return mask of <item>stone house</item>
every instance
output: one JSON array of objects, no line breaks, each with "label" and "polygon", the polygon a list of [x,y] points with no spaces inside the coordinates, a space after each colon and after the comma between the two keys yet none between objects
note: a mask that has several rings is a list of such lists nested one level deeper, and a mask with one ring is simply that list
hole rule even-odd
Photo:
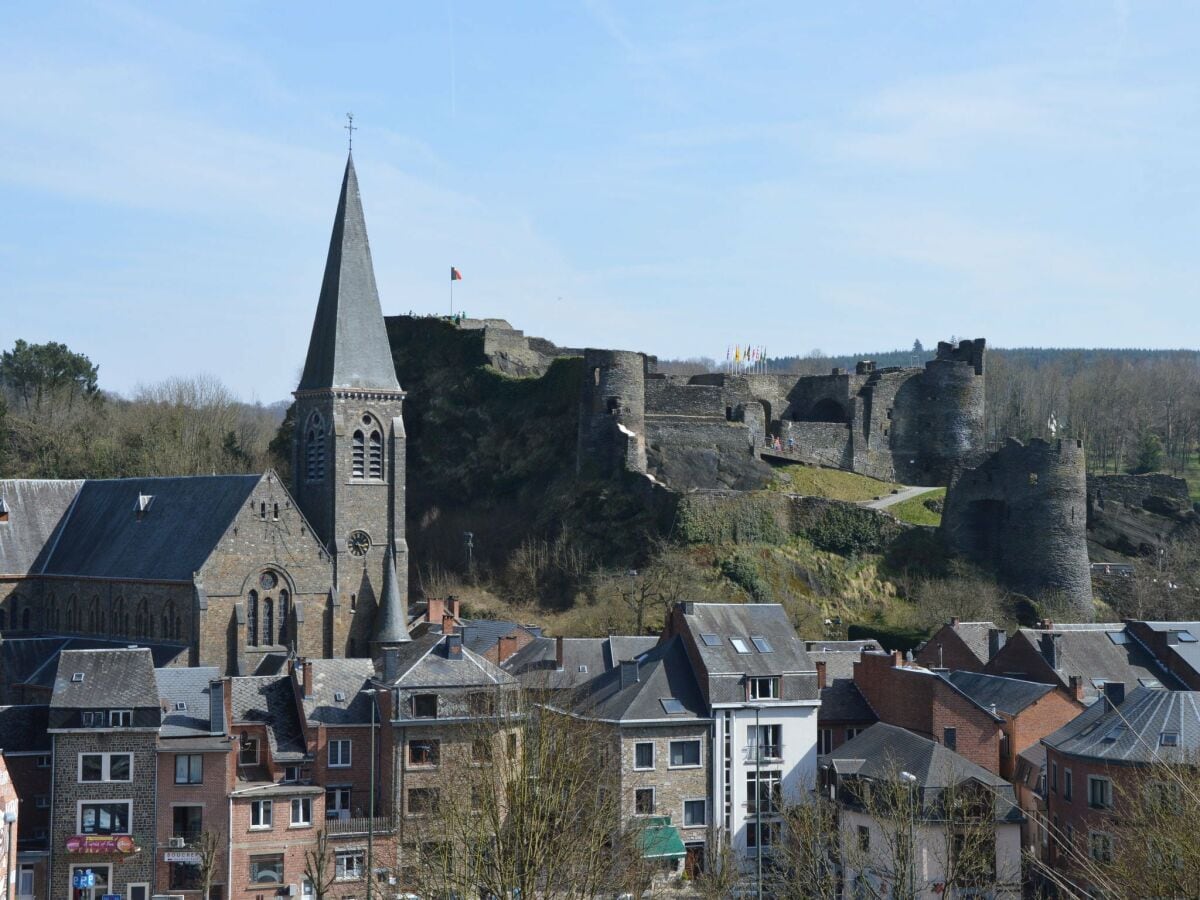
[{"label": "stone house", "polygon": [[1006,643],[1006,631],[991,622],[963,622],[955,616],[935,632],[916,653],[914,661],[921,666],[932,669],[945,669],[958,671],[981,672],[990,660]]},{"label": "stone house", "polygon": [[[84,900],[96,900],[104,894],[119,894],[131,900],[149,900],[155,878],[157,742],[162,717],[151,653],[145,649],[65,651],[60,656],[55,686],[49,709],[48,731],[52,739],[53,794],[50,845],[50,897],[72,896]],[[77,890],[73,890],[77,877],[85,879]]]},{"label": "stone house", "polygon": [[818,711],[818,754],[827,754],[874,723],[878,718],[853,681],[853,667],[864,651],[880,651],[880,646],[873,640],[853,641],[806,641],[806,651],[816,667],[821,704]]},{"label": "stone house", "polygon": [[18,799],[19,832],[16,839],[17,896],[21,898],[45,898],[48,894],[49,833],[51,798],[52,746],[48,731],[48,705],[25,705],[0,707],[0,752]]},{"label": "stone house", "polygon": [[[937,742],[881,721],[820,760],[820,788],[837,806],[844,880],[848,896],[892,896],[891,891],[911,877],[913,889],[898,892],[924,900],[938,900],[945,896],[1021,897],[1022,881],[1020,828],[1022,819],[1011,784]],[[957,877],[958,836],[965,830],[976,835],[969,841],[974,864],[981,866],[982,891]],[[978,808],[970,823],[946,818],[946,802],[969,803]],[[912,799],[893,804],[877,799],[864,802],[864,797],[887,797],[889,792],[913,791]],[[911,863],[902,851],[912,847]],[[894,821],[898,810],[907,821]],[[909,834],[897,833],[897,829],[910,829]]]},{"label": "stone house", "polygon": [[938,742],[992,773],[1000,774],[1001,741],[1003,720],[999,713],[980,705],[952,683],[931,670],[913,665],[904,665],[900,652],[886,653],[866,652],[854,666],[854,682],[881,722],[898,726]]}]

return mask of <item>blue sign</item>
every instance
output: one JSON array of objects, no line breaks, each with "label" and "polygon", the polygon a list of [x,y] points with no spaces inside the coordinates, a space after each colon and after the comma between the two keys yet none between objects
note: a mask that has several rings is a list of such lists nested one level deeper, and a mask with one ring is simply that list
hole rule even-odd
[{"label": "blue sign", "polygon": [[105,894],[101,896],[101,900],[121,900],[121,895],[117,894]]},{"label": "blue sign", "polygon": [[85,889],[94,887],[96,878],[95,873],[90,869],[84,870],[76,870],[73,877],[73,886],[77,889]]}]

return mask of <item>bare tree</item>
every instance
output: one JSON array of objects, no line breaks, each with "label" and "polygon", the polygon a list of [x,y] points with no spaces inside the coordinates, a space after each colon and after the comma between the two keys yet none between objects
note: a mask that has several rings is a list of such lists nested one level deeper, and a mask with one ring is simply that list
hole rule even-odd
[{"label": "bare tree", "polygon": [[211,896],[211,890],[217,871],[217,864],[220,851],[226,844],[225,837],[215,830],[205,830],[199,836],[194,845],[194,850],[199,854],[199,867],[202,886],[202,900],[208,900]]},{"label": "bare tree", "polygon": [[336,877],[336,869],[330,850],[327,832],[322,829],[317,832],[315,846],[305,852],[304,876],[311,885],[315,900],[324,900],[328,896]]}]

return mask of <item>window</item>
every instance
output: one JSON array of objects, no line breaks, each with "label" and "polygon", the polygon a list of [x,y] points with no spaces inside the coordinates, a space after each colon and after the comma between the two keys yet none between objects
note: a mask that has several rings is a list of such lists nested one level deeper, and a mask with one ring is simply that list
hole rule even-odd
[{"label": "window", "polygon": [[490,716],[495,714],[495,694],[490,691],[478,691],[467,694],[468,708],[471,715],[482,716]]},{"label": "window", "polygon": [[438,766],[440,757],[440,741],[435,739],[419,739],[409,741],[409,765],[414,766]]},{"label": "window", "polygon": [[104,711],[83,711],[81,715],[82,728],[104,728],[107,719]]},{"label": "window", "polygon": [[1058,785],[1059,781],[1058,776],[1058,765],[1056,761],[1051,764],[1051,769],[1050,788],[1051,792],[1056,793],[1058,792]]},{"label": "window", "polygon": [[258,594],[256,590],[251,590],[248,595],[247,610],[247,644],[250,646],[257,646],[259,642],[258,637]]},{"label": "window", "polygon": [[655,792],[654,788],[640,788],[635,790],[635,814],[642,815],[653,815],[655,807]]},{"label": "window", "polygon": [[284,858],[282,854],[268,854],[264,855],[251,856],[249,860],[249,879],[252,884],[282,884],[284,880]]},{"label": "window", "polygon": [[1169,747],[1174,747],[1178,746],[1179,740],[1179,736],[1178,732],[1162,732],[1160,735],[1160,746]]},{"label": "window", "polygon": [[685,800],[683,808],[683,823],[684,827],[695,827],[707,825],[706,807],[706,800],[702,799],[696,800]]},{"label": "window", "polygon": [[365,856],[363,850],[340,850],[335,853],[335,878],[339,880],[362,879],[365,871]]},{"label": "window", "polygon": [[846,740],[848,741],[858,736],[864,729],[853,727],[846,727],[845,732]]},{"label": "window", "polygon": [[1092,808],[1105,809],[1110,808],[1112,804],[1111,780],[1102,777],[1088,776],[1089,804]]},{"label": "window", "polygon": [[48,754],[38,755],[36,763],[37,768],[51,768],[51,756]]},{"label": "window", "polygon": [[34,866],[31,864],[21,864],[19,873],[18,888],[17,894],[22,897],[28,897],[34,895]]},{"label": "window", "polygon": [[132,778],[132,753],[86,753],[79,755],[79,782],[130,782]]},{"label": "window", "polygon": [[271,800],[256,800],[251,802],[250,806],[251,812],[251,823],[250,827],[255,829],[262,828],[271,828],[273,823],[273,809]]},{"label": "window", "polygon": [[1073,799],[1073,777],[1071,769],[1064,769],[1064,777],[1063,794],[1064,800],[1069,801]]},{"label": "window", "polygon": [[325,801],[326,819],[332,819],[349,818],[351,790],[349,786],[326,787]]},{"label": "window", "polygon": [[701,633],[701,639],[705,645],[711,647],[719,646],[721,642],[719,635],[710,633]]},{"label": "window", "polygon": [[285,589],[281,589],[280,593],[278,610],[279,630],[278,644],[286,646],[288,642],[288,624],[290,604],[290,597],[289,592]]},{"label": "window", "polygon": [[770,653],[774,651],[766,638],[761,636],[751,636],[751,641],[760,653]]},{"label": "window", "polygon": [[310,826],[312,821],[311,812],[311,798],[307,797],[291,798],[291,811],[290,826]]},{"label": "window", "polygon": [[[762,822],[761,827],[761,846],[768,847],[778,843],[780,832],[780,822]],[[752,822],[747,826],[747,848],[755,848],[759,847],[759,828],[756,823]]]},{"label": "window", "polygon": [[[782,758],[782,726],[778,724],[769,725],[748,726],[747,733],[747,744],[750,749],[749,760],[753,761],[756,753],[763,759],[777,759]],[[820,731],[817,739],[821,740]]]},{"label": "window", "polygon": [[478,763],[489,762],[493,759],[492,744],[489,738],[475,738],[472,743],[472,761]]},{"label": "window", "polygon": [[83,803],[79,805],[79,833],[101,835],[124,834],[130,833],[131,813],[131,801],[104,801],[106,802]]},{"label": "window", "polygon": [[739,637],[731,637],[730,641],[738,654],[749,654],[750,650],[745,640]]},{"label": "window", "polygon": [[50,805],[50,798],[48,794],[38,794],[35,799],[35,807],[39,809],[49,809]]},{"label": "window", "polygon": [[437,718],[437,695],[433,694],[418,694],[411,697],[412,711],[413,718]]},{"label": "window", "polygon": [[383,456],[382,437],[379,431],[372,431],[369,438],[368,477],[372,479],[379,480],[383,479]]},{"label": "window", "polygon": [[956,727],[945,727],[943,730],[943,744],[946,749],[952,750],[956,750],[957,742],[957,731]]},{"label": "window", "polygon": [[332,768],[335,767],[349,767],[351,764],[351,741],[348,739],[331,740],[328,745],[328,766]]},{"label": "window", "polygon": [[669,745],[670,760],[668,766],[672,768],[693,767],[699,767],[701,763],[701,741],[697,740],[689,740],[671,741]]},{"label": "window", "polygon": [[440,798],[439,789],[434,787],[425,787],[423,788],[409,788],[408,793],[408,810],[410,815],[423,815],[428,814],[436,810]]},{"label": "window", "polygon": [[685,712],[685,708],[680,700],[673,698],[664,698],[659,700],[666,715],[678,715]]},{"label": "window", "polygon": [[111,710],[109,713],[109,727],[130,727],[132,724],[132,710]]},{"label": "window", "polygon": [[1103,863],[1111,863],[1113,856],[1112,837],[1106,833],[1093,831],[1089,833],[1089,855],[1092,860]]},{"label": "window", "polygon": [[353,432],[351,452],[351,473],[353,479],[365,479],[365,436],[362,430],[357,430]]},{"label": "window", "polygon": [[858,847],[861,852],[868,852],[870,848],[870,831],[869,826],[859,825],[857,831],[857,839]]},{"label": "window", "polygon": [[819,755],[827,755],[831,753],[833,748],[833,730],[830,728],[820,728],[818,731],[818,739],[817,750]]},{"label": "window", "polygon": [[[758,775],[756,784],[756,773],[752,770],[747,773],[747,788],[746,792],[747,800],[747,815],[755,815],[758,811],[758,803],[762,804],[762,813],[767,815],[779,813],[782,809],[781,786],[781,773],[777,771],[765,771]],[[757,787],[757,803],[756,800],[756,785]]]},{"label": "window", "polygon": [[204,809],[198,805],[176,806],[172,808],[172,836],[185,839],[189,843],[198,839],[203,831],[202,814]]},{"label": "window", "polygon": [[170,862],[169,885],[169,890],[201,890],[203,885],[201,869],[199,863],[183,862]]},{"label": "window", "polygon": [[306,480],[311,482],[323,480],[325,475],[325,424],[320,414],[314,411],[309,418],[306,433],[305,448]]},{"label": "window", "polygon": [[757,677],[748,679],[748,698],[752,700],[761,699],[780,699],[780,679],[776,676]]},{"label": "window", "polygon": [[301,775],[301,767],[297,765],[289,765],[284,768],[284,772],[283,781],[286,783],[294,783],[299,782]]},{"label": "window", "polygon": [[239,755],[239,765],[256,765],[258,762],[258,738],[243,734],[240,744]]},{"label": "window", "polygon": [[655,755],[653,742],[639,742],[635,744],[635,751],[634,766],[635,770],[647,770],[655,768]]},{"label": "window", "polygon": [[201,784],[203,780],[203,756],[199,754],[175,754],[175,784]]}]

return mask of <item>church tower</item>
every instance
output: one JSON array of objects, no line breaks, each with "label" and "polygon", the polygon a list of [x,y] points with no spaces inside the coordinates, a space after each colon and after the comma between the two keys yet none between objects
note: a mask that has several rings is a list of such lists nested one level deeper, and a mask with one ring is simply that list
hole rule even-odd
[{"label": "church tower", "polygon": [[[392,619],[407,612],[408,553],[405,535],[405,433],[401,416],[404,393],[397,379],[378,296],[357,179],[352,156],[347,161],[305,366],[295,397],[295,429],[293,443],[294,496],[333,560],[333,587],[330,602],[327,656],[368,656],[376,627],[392,628]],[[384,615],[380,606],[385,597],[396,609]],[[385,571],[393,569],[385,592]]]}]

